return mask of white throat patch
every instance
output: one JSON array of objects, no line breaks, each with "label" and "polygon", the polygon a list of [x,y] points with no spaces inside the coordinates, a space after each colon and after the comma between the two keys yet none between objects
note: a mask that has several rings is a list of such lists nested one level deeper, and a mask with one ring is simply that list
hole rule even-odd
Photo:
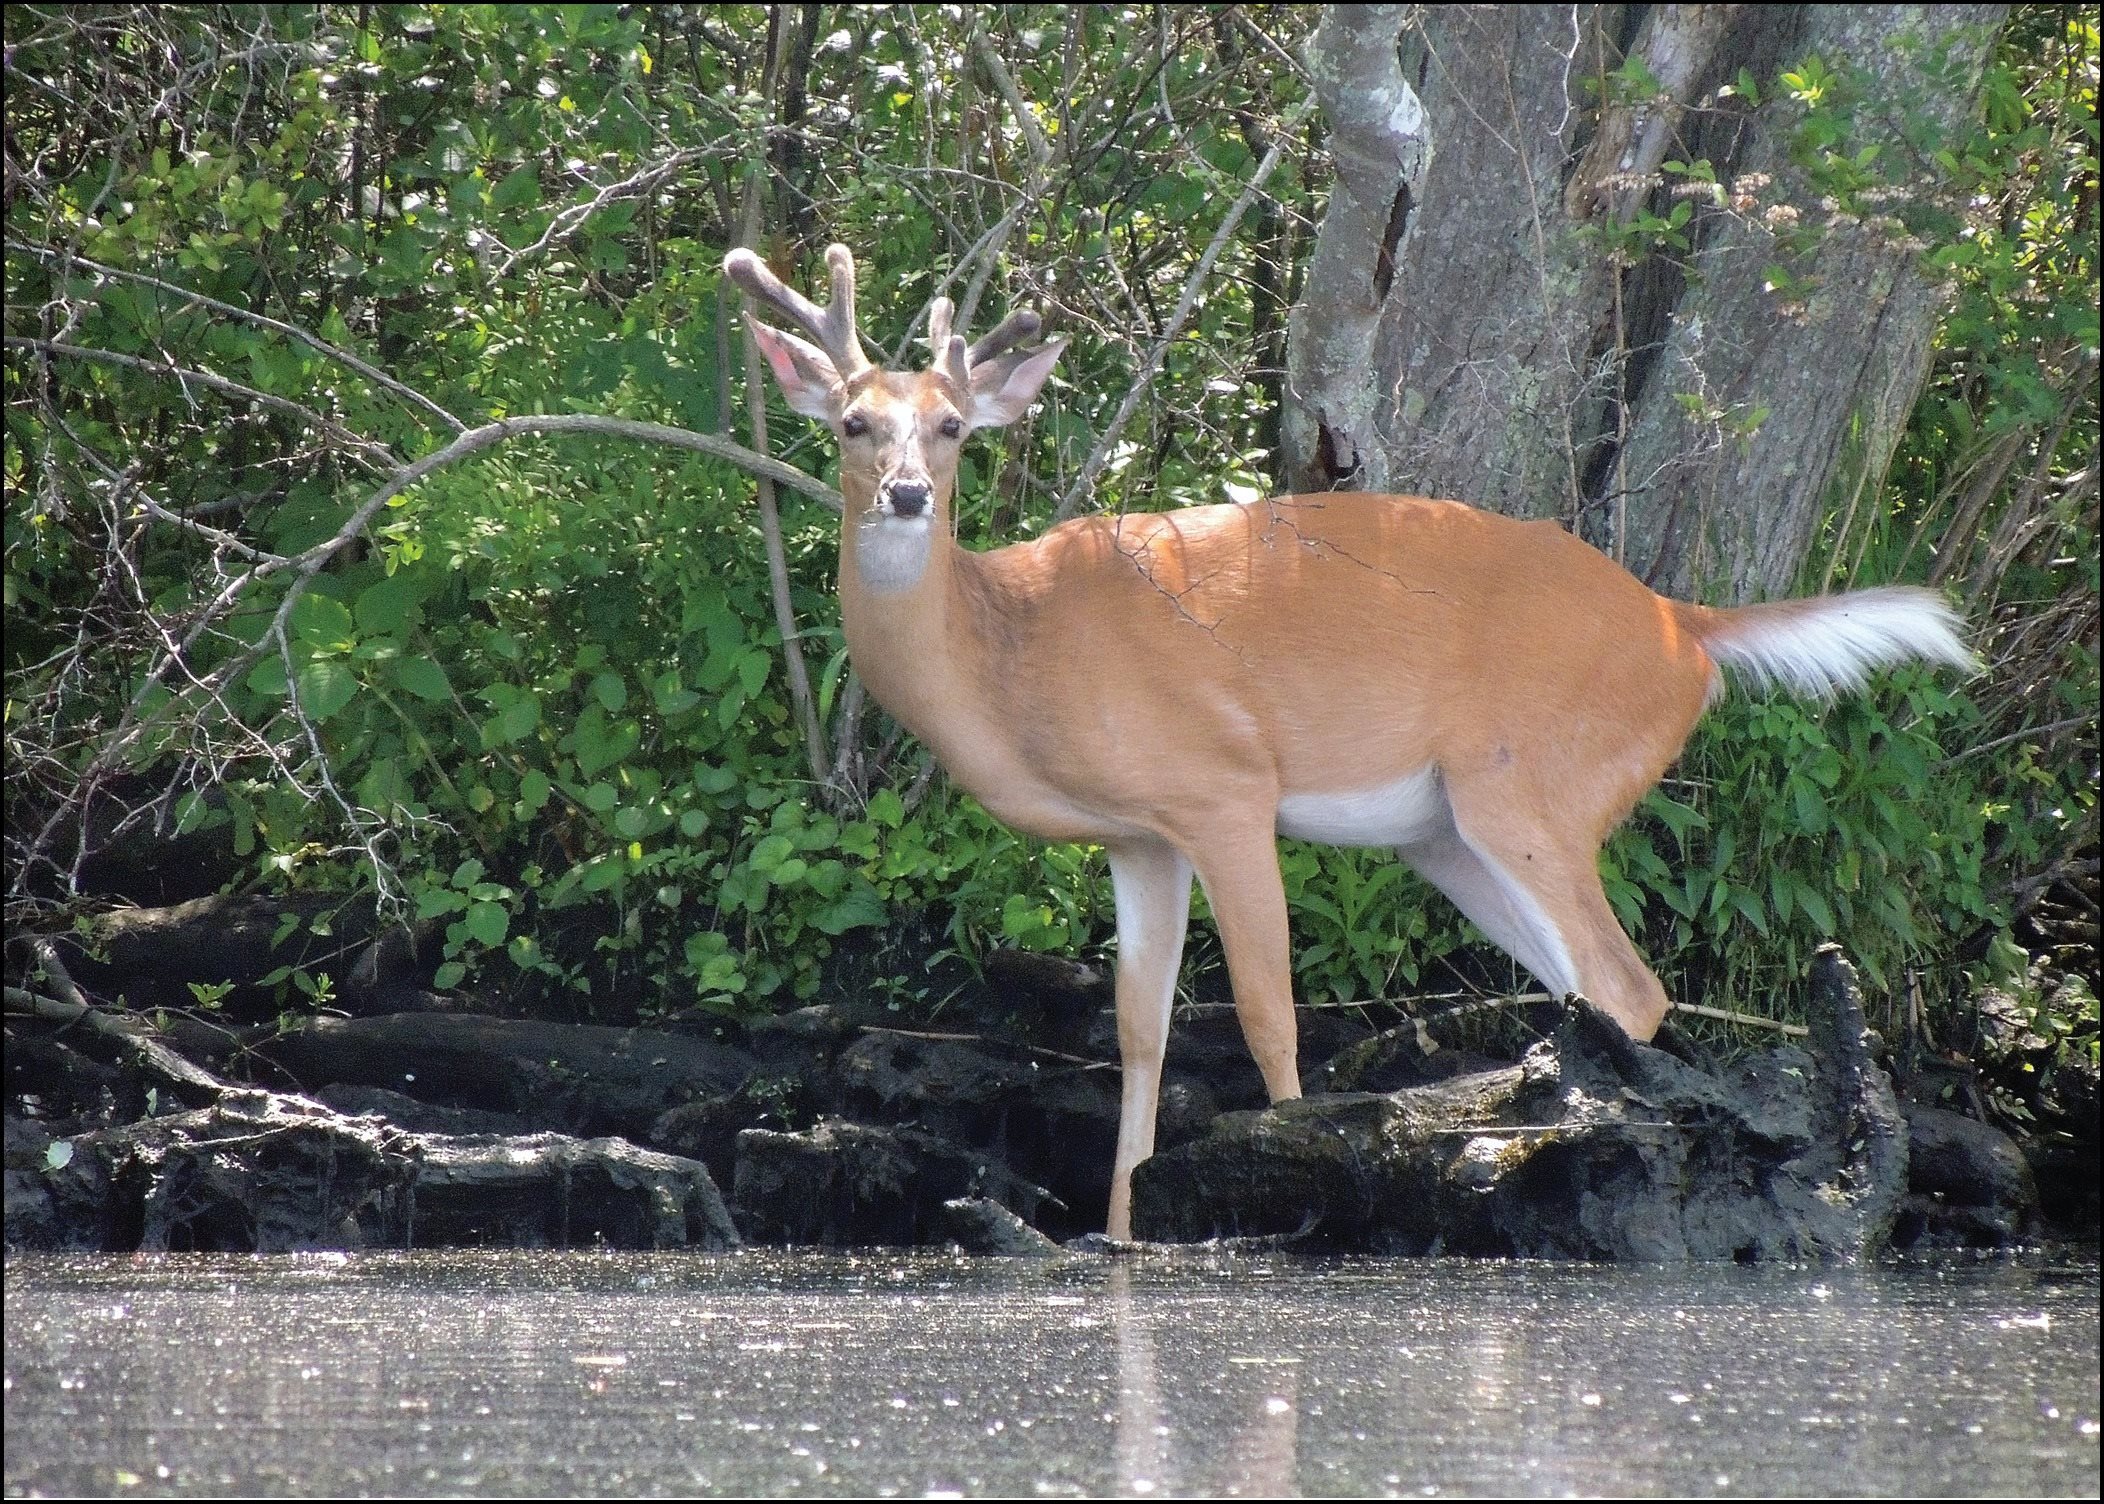
[{"label": "white throat patch", "polygon": [[876,512],[857,523],[855,566],[861,584],[874,593],[893,593],[917,586],[925,571],[933,541],[933,508],[909,519]]}]

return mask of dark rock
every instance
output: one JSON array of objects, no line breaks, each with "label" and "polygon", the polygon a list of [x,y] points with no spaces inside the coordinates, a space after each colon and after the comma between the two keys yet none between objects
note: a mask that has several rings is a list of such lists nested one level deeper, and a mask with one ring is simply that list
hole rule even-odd
[{"label": "dark rock", "polygon": [[943,1203],[953,1238],[966,1253],[1015,1257],[1046,1257],[1061,1252],[1059,1244],[1028,1224],[999,1202],[983,1197],[965,1197]]},{"label": "dark rock", "polygon": [[511,1020],[471,1013],[423,1013],[360,1019],[320,1018],[264,1047],[263,1053],[302,1083],[378,1086],[440,1105],[514,1114],[537,1128],[591,1136],[611,1134],[643,1140],[666,1110],[708,1094],[730,1093],[753,1072],[753,1057],[735,1046],[666,1031]]},{"label": "dark rock", "polygon": [[10,1246],[110,1251],[163,1250],[260,1252],[414,1245],[734,1247],[738,1236],[705,1166],[610,1138],[587,1141],[554,1134],[525,1136],[414,1134],[374,1116],[348,1116],[306,1099],[261,1091],[229,1090],[211,1107],[89,1132],[58,1143],[65,1152],[53,1163],[51,1139],[30,1125],[8,1125],[7,1237]]},{"label": "dark rock", "polygon": [[814,1074],[829,1069],[838,1052],[861,1034],[861,1022],[855,1010],[833,1004],[815,1004],[752,1022],[748,1027],[748,1047],[764,1067]]},{"label": "dark rock", "polygon": [[1910,1188],[1960,1205],[2005,1207],[2026,1215],[2036,1207],[2036,1193],[2031,1173],[2014,1141],[1995,1127],[1935,1106],[1909,1104],[1904,1110],[1908,1125],[1911,1158]]},{"label": "dark rock", "polygon": [[234,853],[233,826],[222,815],[227,802],[224,790],[214,785],[202,790],[202,803],[217,816],[180,835],[175,833],[175,790],[142,777],[121,774],[103,779],[63,815],[48,850],[85,853],[76,873],[79,894],[143,905],[170,905],[211,895],[238,879],[248,863]]},{"label": "dark rock", "polygon": [[1909,1131],[1910,1157],[1909,1188],[1894,1233],[1894,1244],[1904,1248],[2007,1247],[2023,1240],[2034,1228],[2039,1199],[2032,1171],[2014,1140],[1990,1125],[1938,1107],[1909,1103],[1904,1109]]},{"label": "dark rock", "polygon": [[144,1111],[144,1095],[134,1073],[80,1051],[65,1037],[50,1033],[9,1029],[6,1037],[5,1074],[8,1101],[44,1119],[70,1124],[66,1131],[127,1119]]},{"label": "dark rock", "polygon": [[886,1029],[869,1031],[842,1052],[836,1065],[850,1101],[882,1111],[919,1112],[943,1107],[997,1111],[1036,1074],[1030,1062],[992,1053],[969,1043]]},{"label": "dark rock", "polygon": [[[1120,1076],[1116,1070],[1046,1065],[1008,1122],[1010,1158],[1017,1172],[1045,1186],[1065,1210],[1050,1211],[1036,1221],[1061,1238],[1102,1227],[1107,1219],[1111,1168],[1115,1148],[1120,1105]],[[1164,1117],[1172,1099],[1170,1082],[1165,1080],[1163,1094]]]},{"label": "dark rock", "polygon": [[432,1104],[382,1087],[332,1085],[312,1094],[313,1099],[346,1116],[370,1116],[382,1118],[395,1127],[417,1135],[484,1135],[517,1136],[533,1132],[533,1125],[514,1114]]},{"label": "dark rock", "polygon": [[219,1251],[266,1252],[363,1246],[368,1230],[400,1220],[417,1170],[411,1138],[377,1120],[346,1118],[308,1100],[261,1091],[228,1091],[214,1106],[83,1133],[67,1141],[71,1158],[43,1172],[42,1189],[52,1200],[55,1241],[23,1239],[24,1245],[107,1251]]},{"label": "dark rock", "polygon": [[416,1246],[486,1245],[512,1247],[735,1248],[740,1240],[726,1206],[706,1168],[698,1162],[638,1147],[620,1138],[577,1139],[558,1133],[520,1137],[420,1135],[414,1219],[408,1230]]},{"label": "dark rock", "polygon": [[1113,983],[1107,970],[1051,954],[998,948],[985,956],[984,978],[993,997],[992,1021],[1046,1048],[1075,1053],[1085,1052],[1095,1018],[1113,1005]]},{"label": "dark rock", "polygon": [[1497,1068],[1506,1063],[1463,1049],[1447,1047],[1435,1038],[1431,1027],[1421,1020],[1409,1020],[1346,1046],[1303,1081],[1310,1092],[1387,1092],[1448,1080],[1457,1076]]},{"label": "dark rock", "polygon": [[1220,1235],[1284,1235],[1310,1223],[1314,1241],[1333,1248],[1642,1261],[1869,1257],[1883,1245],[1905,1186],[1908,1141],[1888,1080],[1870,1057],[1873,1046],[1847,964],[1829,947],[1814,964],[1815,1028],[1810,1050],[1772,1049],[1722,1080],[1632,1039],[1586,1004],[1573,1005],[1554,1037],[1531,1050],[1520,1066],[1384,1094],[1333,1094],[1222,1116],[1202,1138],[1147,1160],[1135,1174],[1135,1229],[1144,1238],[1195,1241]]},{"label": "dark rock", "polygon": [[[1201,1004],[1178,1008],[1173,1016],[1165,1056],[1165,1072],[1201,1082],[1224,1109],[1258,1108],[1268,1103],[1268,1093],[1247,1046],[1238,1017],[1231,1004]],[[1370,1038],[1372,1031],[1355,1013],[1326,1008],[1302,1008],[1296,1018],[1299,1075],[1306,1086],[1315,1086],[1328,1062],[1339,1053]],[[1115,1011],[1108,1008],[1096,1017],[1084,1054],[1109,1062],[1119,1060]]]},{"label": "dark rock", "polygon": [[189,985],[235,984],[225,1004],[233,1017],[269,1017],[278,1007],[274,990],[260,985],[261,979],[288,965],[330,978],[335,1006],[360,1014],[429,1006],[435,1001],[425,989],[440,958],[434,926],[376,926],[369,902],[340,895],[211,895],[164,907],[118,909],[98,917],[85,942],[70,935],[55,937],[77,982],[101,999],[123,996],[132,1008],[195,1008],[197,1000]]},{"label": "dark rock", "polygon": [[796,1072],[762,1065],[731,1092],[707,1092],[693,1101],[668,1110],[654,1122],[646,1141],[653,1147],[702,1161],[720,1184],[730,1184],[734,1179],[738,1133],[753,1127],[789,1132],[837,1109],[841,1093],[835,1080],[820,1071]]},{"label": "dark rock", "polygon": [[[1482,1224],[1472,1159],[1508,1141],[1450,1136],[1459,1122],[1494,1126],[1522,1087],[1521,1069],[1512,1069],[1392,1094],[1345,1093],[1306,1097],[1266,1109],[1229,1112],[1215,1119],[1207,1133],[1178,1148],[1161,1150],[1139,1167],[1134,1178],[1135,1232],[1142,1240],[1186,1242],[1297,1232],[1314,1216],[1322,1247],[1387,1252],[1499,1252],[1494,1230]],[[1445,1185],[1449,1166],[1456,1170],[1456,1185]]]},{"label": "dark rock", "polygon": [[1005,1144],[1009,1105],[1026,1097],[1038,1071],[1033,1061],[1000,1055],[963,1042],[923,1037],[886,1029],[869,1031],[840,1054],[836,1068],[847,1113],[855,1117],[911,1121],[955,1142]]},{"label": "dark rock", "polygon": [[2099,1237],[2100,1193],[2099,1095],[2099,1068],[2097,1062],[2071,1049],[2054,1064],[2035,1130],[2023,1145],[2038,1185],[2041,1215],[2057,1232],[2094,1241]]},{"label": "dark rock", "polygon": [[740,1225],[754,1242],[847,1246],[880,1245],[907,1246],[948,1240],[951,1225],[942,1203],[994,1191],[1010,1200],[1025,1219],[1033,1216],[1043,1191],[1013,1177],[990,1159],[923,1131],[829,1120],[798,1134],[751,1129],[739,1134],[732,1203]]},{"label": "dark rock", "polygon": [[69,1241],[70,1230],[61,1224],[58,1207],[48,1180],[48,1155],[55,1138],[41,1124],[9,1114],[4,1121],[4,1240],[7,1248],[57,1249],[78,1246]]}]

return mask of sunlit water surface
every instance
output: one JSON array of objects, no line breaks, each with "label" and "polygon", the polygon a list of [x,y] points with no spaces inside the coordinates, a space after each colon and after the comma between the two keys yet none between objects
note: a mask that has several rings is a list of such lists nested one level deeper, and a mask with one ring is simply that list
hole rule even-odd
[{"label": "sunlit water surface", "polygon": [[5,1483],[8,1494],[1182,1494],[2098,1494],[2098,1268],[2095,1258],[1882,1269],[1492,1265],[1447,1261],[1320,1262],[1224,1253],[1025,1262],[906,1254],[839,1256],[763,1252],[724,1256],[460,1253],[279,1257],[10,1258],[5,1273]]}]

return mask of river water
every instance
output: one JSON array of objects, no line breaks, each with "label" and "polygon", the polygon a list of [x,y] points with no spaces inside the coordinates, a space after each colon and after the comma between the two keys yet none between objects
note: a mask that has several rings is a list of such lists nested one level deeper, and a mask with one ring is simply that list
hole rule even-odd
[{"label": "river water", "polygon": [[5,1270],[5,1485],[8,1495],[390,1494],[1127,1495],[1889,1494],[2098,1495],[2099,1273],[2095,1256],[1863,1269],[1713,1266],[1653,1268],[1417,1261],[1304,1261],[1283,1256],[1194,1252],[1031,1262],[904,1253],[677,1255],[481,1252],[286,1256],[10,1257]]}]

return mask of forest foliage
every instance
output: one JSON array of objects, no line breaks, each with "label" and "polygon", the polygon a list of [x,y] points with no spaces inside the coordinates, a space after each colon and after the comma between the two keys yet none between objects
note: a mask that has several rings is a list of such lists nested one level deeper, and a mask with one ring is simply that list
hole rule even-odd
[{"label": "forest foliage", "polygon": [[[972,547],[1029,535],[1080,509],[1150,509],[1261,496],[1277,482],[1285,338],[1331,170],[1298,56],[1315,7],[17,6],[7,14],[6,598],[9,927],[49,933],[92,921],[97,846],[212,834],[235,887],[337,893],[428,924],[444,953],[436,982],[621,1019],[777,1009],[813,995],[845,946],[906,1006],[933,1013],[929,952],[975,961],[992,944],[1078,951],[1109,939],[1109,886],[1100,852],[1020,840],[953,791],[855,686],[829,591],[837,525],[821,484],[755,499],[754,449],[823,481],[834,461],[824,437],[766,395],[756,406],[721,257],[744,242],[802,281],[830,239],[853,246],[871,349],[910,358],[928,299],[950,294],[975,329],[1025,305],[1074,342],[1032,420],[975,440],[960,470],[958,515]],[[1841,937],[1886,996],[1950,1011],[1981,978],[2025,979],[2024,916],[2051,883],[2097,858],[2097,23],[2080,7],[2019,9],[1988,67],[1977,124],[1939,149],[1962,211],[1922,231],[1921,255],[1948,293],[1933,372],[1890,473],[1834,501],[1806,590],[1915,578],[1951,588],[1980,632],[1987,671],[1967,685],[1910,674],[1830,710],[1732,699],[1603,857],[1611,898],[1677,997],[1784,1010],[1813,945]],[[1388,855],[1288,846],[1297,981],[1313,1000],[1416,999],[1514,983],[1512,970]],[[1806,58],[1736,88],[1785,121],[1842,213],[1877,177],[1848,141],[1846,60]],[[1605,254],[1674,256],[1701,164],[1673,161]],[[537,415],[591,415],[701,434],[714,451],[649,430],[498,433],[486,425]],[[292,923],[277,984],[289,1002],[330,995]],[[1620,98],[1644,79],[1602,62],[1591,98]],[[1218,945],[1198,943],[1193,985],[1218,985]]]}]

